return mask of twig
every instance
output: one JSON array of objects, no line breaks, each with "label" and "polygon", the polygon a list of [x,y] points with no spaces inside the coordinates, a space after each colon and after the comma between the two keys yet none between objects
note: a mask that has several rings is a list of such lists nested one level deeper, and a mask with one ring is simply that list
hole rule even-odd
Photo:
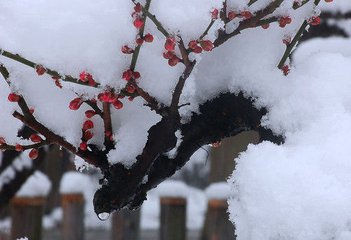
[{"label": "twig", "polygon": [[[135,88],[137,92],[148,104],[151,108],[157,112],[158,107],[158,103],[157,100],[144,90],[140,87],[136,83],[135,79],[131,79],[130,82]],[[138,45],[135,49],[133,53],[130,68],[130,70],[134,71],[136,66],[142,45]],[[140,28],[139,32],[139,36],[142,38],[143,37],[145,28],[146,22],[147,17],[145,16],[144,19],[144,25]],[[146,15],[145,12],[148,12],[149,9],[151,4],[151,0],[147,0],[145,6],[143,7],[142,8],[145,15]],[[136,0],[132,0],[134,4],[136,4]]]},{"label": "twig", "polygon": [[[30,67],[34,69],[41,64],[38,64],[23,57],[18,54],[14,54],[8,51],[1,49],[0,50],[0,55],[1,55],[8,58],[18,62],[22,64]],[[56,71],[45,67],[46,71],[46,73],[53,77],[61,79],[63,81],[70,82],[81,85],[92,87],[97,87],[100,85],[97,83],[94,85],[96,86],[91,86],[87,83],[80,81],[77,79],[69,75],[62,75],[60,74]]]},{"label": "twig", "polygon": [[170,112],[173,113],[173,114],[178,112],[178,106],[181,94],[185,84],[186,79],[187,80],[191,73],[196,63],[195,59],[192,63],[191,61],[190,64],[186,66],[186,67],[183,73],[179,79],[174,91],[170,107]]},{"label": "twig", "polygon": [[177,36],[179,37],[178,46],[179,49],[181,54],[182,58],[183,61],[182,61],[185,66],[186,66],[190,65],[189,54],[185,46],[184,41],[183,41],[181,36]]},{"label": "twig", "polygon": [[286,49],[278,65],[278,68],[281,69],[282,69],[285,64],[286,61],[290,56],[295,46],[301,38],[303,34],[303,33],[308,25],[309,25],[307,21],[305,20],[302,24],[298,31],[290,43],[291,44],[288,44]]},{"label": "twig", "polygon": [[215,20],[212,19],[210,23],[206,29],[203,33],[199,38],[199,40],[201,40],[206,36],[213,25],[215,21]]},{"label": "twig", "polygon": [[[90,155],[85,152],[79,151],[70,143],[68,142],[62,137],[56,134],[52,131],[36,120],[34,116],[32,115],[26,102],[23,96],[20,97],[18,104],[22,112],[22,114],[15,110],[12,116],[19,120],[24,124],[35,131],[41,134],[46,138],[45,143],[49,144],[53,143],[63,147],[74,154],[78,155],[82,158],[88,163],[97,167],[103,167],[106,163],[100,159],[100,161],[95,155],[91,154]],[[0,66],[0,72],[8,84],[10,85],[10,82],[8,80],[9,76],[10,76],[8,71],[2,63]]]},{"label": "twig", "polygon": [[103,119],[104,123],[105,137],[104,144],[106,148],[107,152],[108,151],[112,149],[114,145],[112,139],[111,141],[112,128],[112,124],[110,107],[110,103],[104,102],[103,103]]},{"label": "twig", "polygon": [[[148,7],[146,3],[145,7],[142,7],[142,11],[145,15],[146,16],[152,21],[160,32],[166,37],[168,37],[170,35],[167,30],[163,27],[162,23],[159,21],[155,15],[149,12],[149,5]],[[138,3],[134,0],[132,0],[135,5]]]},{"label": "twig", "polygon": [[9,84],[8,80],[9,76],[9,72],[8,71],[4,65],[0,63],[0,72],[3,77],[8,84]]},{"label": "twig", "polygon": [[[46,145],[48,145],[51,143],[48,141],[44,140],[38,143],[27,145],[21,145],[22,150],[26,150],[34,148],[39,148]],[[16,146],[13,145],[3,144],[1,145],[0,146],[0,150],[10,150],[14,151],[16,150]]]},{"label": "twig", "polygon": [[296,10],[301,7],[303,6],[311,0],[304,0],[300,3],[298,2],[294,2],[293,7],[294,10]]},{"label": "twig", "polygon": [[96,103],[94,103],[91,101],[88,100],[84,102],[91,107],[95,112],[97,114],[101,117],[103,118],[103,113],[99,107],[98,107]]},{"label": "twig", "polygon": [[[295,35],[291,42],[287,46],[285,51],[277,67],[280,69],[282,69],[285,64],[287,59],[290,57],[292,52],[294,48],[301,38],[302,37],[305,30],[309,24],[307,20],[305,20],[302,24],[298,31]],[[314,3],[316,7],[320,2],[320,0],[315,0]]]},{"label": "twig", "polygon": [[256,2],[258,1],[256,0],[250,0],[250,3],[249,1],[248,6],[251,6],[252,5]]},{"label": "twig", "polygon": [[256,13],[253,17],[242,21],[237,28],[232,32],[228,34],[224,32],[218,36],[214,43],[214,46],[217,47],[221,45],[231,38],[239,34],[242,30],[257,27],[257,24],[265,17],[272,13],[282,4],[283,0],[276,0],[272,2],[271,2],[267,7],[257,12]]}]

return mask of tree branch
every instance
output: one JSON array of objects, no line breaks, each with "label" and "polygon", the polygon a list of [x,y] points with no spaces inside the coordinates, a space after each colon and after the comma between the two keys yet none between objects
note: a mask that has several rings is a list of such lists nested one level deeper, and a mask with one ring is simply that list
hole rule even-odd
[{"label": "tree branch", "polygon": [[[104,212],[109,212],[120,209],[127,206],[131,209],[138,208],[146,197],[146,192],[155,187],[166,178],[172,175],[187,162],[192,154],[203,145],[218,141],[226,137],[233,136],[238,134],[243,131],[252,130],[260,130],[260,119],[266,113],[265,109],[257,110],[254,105],[252,100],[246,99],[242,93],[238,95],[227,93],[205,103],[200,106],[199,114],[194,114],[190,122],[180,126],[182,136],[182,141],[177,150],[177,154],[175,158],[171,159],[166,155],[170,147],[175,145],[175,139],[172,127],[165,118],[160,122],[152,127],[149,131],[148,141],[142,154],[138,156],[136,165],[127,170],[120,165],[113,166],[106,177],[107,183],[95,193],[94,200],[94,207],[97,214]],[[143,181],[145,176],[148,176],[147,181]]]},{"label": "tree branch", "polygon": [[177,84],[174,90],[171,102],[170,109],[170,113],[178,113],[178,108],[180,97],[184,87],[186,81],[190,75],[196,63],[195,59],[192,63],[191,61],[190,64],[186,66],[186,67],[179,79]]},{"label": "tree branch", "polygon": [[282,4],[283,0],[275,0],[270,3],[267,7],[257,12],[256,13],[253,17],[242,21],[237,28],[233,32],[228,34],[224,32],[218,36],[214,43],[214,46],[217,47],[221,45],[231,38],[239,34],[242,30],[250,28],[253,28],[258,26],[257,24],[265,17],[271,14],[272,13]]},{"label": "tree branch", "polygon": [[103,113],[104,129],[105,133],[104,135],[105,137],[104,144],[106,148],[106,151],[109,151],[114,148],[114,143],[112,139],[111,141],[112,133],[112,124],[110,107],[110,103],[104,102],[103,103]]},{"label": "tree branch", "polygon": [[[295,35],[290,44],[288,44],[286,49],[277,67],[280,69],[282,69],[285,64],[287,59],[290,57],[293,50],[296,45],[302,37],[306,29],[309,24],[307,20],[305,20],[302,24],[298,31]],[[320,2],[320,0],[315,0],[314,3],[316,7]],[[308,1],[304,3],[304,4],[308,2],[309,0]]]},{"label": "tree branch", "polygon": [[[80,81],[77,79],[69,75],[62,75],[57,72],[57,71],[47,68],[44,69],[46,69],[46,73],[55,78],[58,78],[62,80],[63,81],[69,82],[81,85],[92,87],[98,87],[99,85],[97,82],[95,86],[90,86],[89,83],[87,83]],[[36,69],[37,66],[40,65],[21,56],[17,54],[14,54],[5,50],[1,49],[0,50],[0,55],[1,55],[8,58],[27,66],[32,67],[30,68]]]}]

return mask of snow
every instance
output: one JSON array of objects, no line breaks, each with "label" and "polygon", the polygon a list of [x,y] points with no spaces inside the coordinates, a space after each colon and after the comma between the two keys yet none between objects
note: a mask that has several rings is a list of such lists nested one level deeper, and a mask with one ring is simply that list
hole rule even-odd
[{"label": "snow", "polygon": [[63,212],[61,207],[60,207],[53,209],[53,211],[49,214],[44,216],[43,221],[43,228],[46,229],[52,229],[58,226],[62,220],[63,216]]},{"label": "snow", "polygon": [[[74,193],[81,193],[84,195],[85,203],[85,227],[89,229],[90,228],[102,228],[104,229],[109,228],[111,222],[107,221],[103,222],[98,219],[94,211],[92,202],[93,202],[94,193],[98,188],[98,177],[85,174],[77,172],[72,171],[70,172],[66,172],[63,176],[60,185],[60,192],[65,194]],[[53,214],[51,218],[49,217],[47,221],[48,226],[52,225],[59,221],[62,216],[61,210],[57,210],[51,214]]]},{"label": "snow", "polygon": [[351,2],[346,0],[335,0],[331,3],[327,3],[323,1],[321,1],[320,7],[322,11],[339,12],[343,14],[347,13],[351,11]]},{"label": "snow", "polygon": [[178,148],[182,142],[182,139],[183,137],[180,130],[177,130],[175,133],[175,135],[177,139],[175,147],[168,152],[167,155],[170,159],[174,159],[177,156],[178,152]]},{"label": "snow", "polygon": [[25,183],[16,194],[17,197],[39,197],[37,196],[45,197],[47,196],[51,188],[51,183],[47,176],[42,173],[39,171],[35,171],[27,180]]},{"label": "snow", "polygon": [[81,173],[75,172],[66,172],[63,176],[61,180],[60,187],[60,193],[63,194],[79,193],[83,193],[88,189],[90,188],[90,178],[86,175]]},{"label": "snow", "polygon": [[209,200],[213,199],[226,200],[230,197],[231,193],[229,184],[226,182],[216,182],[218,183],[213,183],[208,186],[205,191],[206,196]]},{"label": "snow", "polygon": [[207,207],[207,201],[205,195],[201,190],[188,186],[183,183],[179,181],[167,180],[162,183],[155,189],[149,191],[147,196],[147,200],[143,203],[141,211],[141,227],[144,229],[157,229],[160,225],[159,221],[160,211],[160,197],[181,197],[186,198],[187,202],[186,213],[186,223],[187,229],[197,230],[201,229],[203,225],[205,212]]},{"label": "snow", "polygon": [[229,202],[229,210],[231,214],[231,220],[235,222],[239,239],[292,239],[296,240],[305,239],[313,240],[344,239],[349,235],[351,216],[345,209],[350,209],[351,192],[349,187],[351,164],[349,158],[351,151],[348,146],[350,142],[348,134],[351,130],[351,101],[349,93],[351,86],[349,79],[351,63],[349,41],[333,38],[326,40],[313,40],[302,45],[294,56],[295,69],[287,79],[289,90],[285,89],[284,97],[273,104],[264,123],[286,136],[286,142],[280,146],[267,142],[256,145],[250,145],[247,151],[241,154],[237,161],[236,169],[230,179],[234,195]]},{"label": "snow", "polygon": [[16,172],[19,172],[23,170],[24,169],[30,169],[32,166],[32,161],[28,156],[26,151],[25,153],[21,154],[16,158],[13,161],[9,166],[0,173],[0,189],[1,191],[2,187],[14,179],[16,175]]}]

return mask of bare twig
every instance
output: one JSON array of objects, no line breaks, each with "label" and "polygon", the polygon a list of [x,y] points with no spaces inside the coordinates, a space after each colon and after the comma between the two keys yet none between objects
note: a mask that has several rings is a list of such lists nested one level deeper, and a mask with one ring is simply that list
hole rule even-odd
[{"label": "bare twig", "polygon": [[254,4],[254,3],[258,1],[256,0],[250,0],[248,4],[248,6],[250,6]]},{"label": "bare twig", "polygon": [[295,10],[303,6],[311,0],[304,0],[300,3],[298,2],[294,2],[293,6],[293,10],[294,8]]},{"label": "bare twig", "polygon": [[[282,69],[286,62],[286,61],[291,55],[294,48],[301,38],[302,37],[305,30],[309,25],[308,21],[305,20],[302,24],[298,31],[295,35],[290,44],[288,44],[286,49],[278,65],[278,69]],[[316,7],[320,2],[320,0],[315,0],[314,3]]]},{"label": "bare twig", "polygon": [[[26,145],[21,145],[21,149],[24,150],[26,150],[34,148],[38,148],[42,147],[46,145],[48,145],[51,143],[48,141],[44,140],[38,143]],[[6,151],[4,150],[10,150],[14,151],[16,150],[16,146],[13,145],[3,144],[1,145],[0,146],[0,150]]]},{"label": "bare twig", "polygon": [[[97,167],[101,167],[107,163],[98,158],[94,155],[82,151],[78,151],[72,144],[68,142],[62,137],[50,130],[42,124],[36,120],[30,111],[28,106],[23,96],[20,96],[18,104],[22,112],[22,114],[15,110],[12,116],[19,120],[24,124],[35,131],[43,135],[47,139],[43,142],[46,144],[57,144],[65,148],[69,151],[81,157],[88,163]],[[4,65],[0,65],[0,72],[8,84],[10,85],[10,82],[8,81],[9,75],[8,71]]]},{"label": "bare twig", "polygon": [[[137,85],[135,79],[131,79],[130,82],[135,88],[137,92],[148,104],[151,108],[157,112],[158,108],[158,101],[147,92]],[[138,45],[135,49],[133,53],[130,68],[130,70],[134,71],[136,66],[139,55],[142,45]],[[145,15],[144,20],[144,25],[140,28],[139,32],[139,36],[142,38],[143,37],[147,18],[146,13],[147,13],[149,9],[151,4],[151,0],[147,0],[145,6],[143,7],[142,8]],[[136,4],[136,0],[132,0],[134,4]]]},{"label": "bare twig", "polygon": [[173,113],[173,114],[178,112],[178,106],[181,94],[184,87],[186,81],[190,75],[196,63],[196,61],[192,61],[194,62],[190,62],[190,64],[186,66],[186,67],[179,79],[177,84],[174,90],[170,107],[170,112]]},{"label": "bare twig", "polygon": [[[77,79],[69,75],[62,75],[60,74],[56,71],[45,67],[46,73],[55,78],[58,78],[62,80],[63,81],[69,82],[81,85],[93,87],[97,87],[100,85],[97,83],[93,86],[91,86],[87,83],[80,81]],[[1,55],[8,58],[18,62],[22,64],[30,67],[34,69],[39,65],[40,65],[21,56],[17,54],[14,54],[5,50],[1,49],[0,50],[0,55]]]},{"label": "bare twig", "polygon": [[304,21],[296,34],[290,43],[291,44],[288,44],[286,49],[278,65],[278,68],[281,69],[282,69],[286,62],[286,61],[290,56],[295,46],[301,38],[303,34],[303,33],[308,25],[309,25],[307,21]]},{"label": "bare twig", "polygon": [[213,25],[215,21],[215,20],[212,19],[210,23],[206,29],[203,33],[199,38],[199,40],[201,40],[206,36]]},{"label": "bare twig", "polygon": [[[168,37],[170,35],[167,30],[163,27],[162,23],[159,21],[155,15],[149,12],[149,6],[147,4],[149,3],[146,3],[145,7],[142,7],[142,11],[146,17],[148,17],[155,25],[160,32],[166,37]],[[138,3],[134,0],[131,1],[136,5]]]},{"label": "bare twig", "polygon": [[114,145],[113,140],[111,140],[112,128],[112,124],[110,107],[110,103],[104,102],[103,103],[103,119],[104,123],[105,137],[104,144],[107,150],[108,151],[112,149]]},{"label": "bare twig", "polygon": [[255,13],[255,14],[256,15],[251,18],[242,21],[237,28],[232,32],[228,34],[223,32],[218,37],[214,42],[214,46],[217,47],[221,45],[231,38],[239,34],[242,30],[257,27],[259,22],[272,13],[282,4],[283,0],[274,0],[265,8]]}]

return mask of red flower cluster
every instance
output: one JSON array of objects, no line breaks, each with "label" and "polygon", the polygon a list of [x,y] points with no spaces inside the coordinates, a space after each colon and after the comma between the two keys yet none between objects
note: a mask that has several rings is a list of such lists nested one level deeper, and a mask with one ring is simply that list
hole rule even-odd
[{"label": "red flower cluster", "polygon": [[284,16],[286,17],[281,17],[279,20],[279,26],[283,28],[287,25],[291,23],[292,21],[292,19],[288,16]]},{"label": "red flower cluster", "polygon": [[86,72],[87,71],[84,71],[80,73],[79,76],[79,80],[85,83],[88,83],[89,86],[96,86],[96,83],[91,74]]},{"label": "red flower cluster", "polygon": [[190,41],[188,45],[189,47],[192,51],[193,52],[198,54],[202,52],[202,50],[207,51],[211,51],[214,47],[212,41],[208,40],[202,40],[198,42],[199,41],[193,40],[191,41]]}]

